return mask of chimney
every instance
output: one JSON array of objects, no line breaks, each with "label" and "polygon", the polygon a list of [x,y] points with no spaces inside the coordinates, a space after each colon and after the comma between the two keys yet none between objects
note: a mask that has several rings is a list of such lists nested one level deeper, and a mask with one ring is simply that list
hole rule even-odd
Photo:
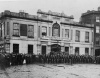
[{"label": "chimney", "polygon": [[100,7],[98,7],[98,11],[100,11]]}]

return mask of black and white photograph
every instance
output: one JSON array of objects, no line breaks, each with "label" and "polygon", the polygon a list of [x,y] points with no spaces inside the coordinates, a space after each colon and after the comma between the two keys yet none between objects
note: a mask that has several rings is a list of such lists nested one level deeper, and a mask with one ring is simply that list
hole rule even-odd
[{"label": "black and white photograph", "polygon": [[100,0],[0,0],[0,78],[100,78]]}]

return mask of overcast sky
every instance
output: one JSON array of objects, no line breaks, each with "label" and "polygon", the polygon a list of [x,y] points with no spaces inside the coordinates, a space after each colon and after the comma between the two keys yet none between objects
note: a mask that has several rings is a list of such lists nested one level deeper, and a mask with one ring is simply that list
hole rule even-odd
[{"label": "overcast sky", "polygon": [[19,10],[23,10],[28,13],[34,15],[36,15],[38,9],[41,9],[43,11],[48,12],[48,10],[52,10],[51,11],[60,13],[63,12],[67,15],[69,16],[72,15],[74,16],[74,20],[77,21],[79,21],[79,19],[82,13],[86,12],[88,10],[97,10],[97,9],[100,5],[100,0],[0,0],[0,12],[3,12],[4,10],[8,10],[16,12],[19,12]]}]

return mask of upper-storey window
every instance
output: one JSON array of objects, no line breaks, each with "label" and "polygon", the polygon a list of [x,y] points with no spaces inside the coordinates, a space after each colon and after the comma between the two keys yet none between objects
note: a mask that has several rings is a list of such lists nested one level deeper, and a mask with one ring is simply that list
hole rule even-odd
[{"label": "upper-storey window", "polygon": [[96,33],[100,33],[100,26],[96,26]]},{"label": "upper-storey window", "polygon": [[42,26],[42,36],[47,36],[47,27],[46,26]]},{"label": "upper-storey window", "polygon": [[51,36],[51,27],[49,27],[49,36]]},{"label": "upper-storey window", "polygon": [[52,36],[59,37],[60,37],[60,26],[57,22],[53,24],[52,31]]},{"label": "upper-storey window", "polygon": [[17,23],[13,23],[13,35],[15,36],[19,36],[19,24]]},{"label": "upper-storey window", "polygon": [[65,29],[65,37],[68,38],[69,38],[69,29]]},{"label": "upper-storey window", "polygon": [[85,32],[85,42],[89,42],[89,32]]},{"label": "upper-storey window", "polygon": [[96,18],[96,22],[100,22],[100,17],[97,16]]},{"label": "upper-storey window", "polygon": [[28,25],[28,37],[34,37],[34,26],[32,25]]},{"label": "upper-storey window", "polygon": [[7,35],[9,35],[9,26],[10,28],[9,22],[7,22]]},{"label": "upper-storey window", "polygon": [[40,37],[40,26],[38,26],[38,37]]},{"label": "upper-storey window", "polygon": [[64,29],[62,29],[62,38],[64,34]]},{"label": "upper-storey window", "polygon": [[100,40],[98,36],[97,38],[96,36],[95,41],[96,39],[95,44],[98,45],[100,44]]},{"label": "upper-storey window", "polygon": [[23,36],[27,36],[27,24],[20,24],[20,35]]},{"label": "upper-storey window", "polygon": [[80,41],[80,31],[78,30],[76,30],[76,34],[75,41],[78,42]]}]

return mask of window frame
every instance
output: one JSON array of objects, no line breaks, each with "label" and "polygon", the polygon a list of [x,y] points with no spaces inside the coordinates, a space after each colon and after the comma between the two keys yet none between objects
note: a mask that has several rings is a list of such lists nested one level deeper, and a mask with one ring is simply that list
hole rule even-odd
[{"label": "window frame", "polygon": [[85,33],[85,42],[88,42],[89,44],[89,32],[87,30]]},{"label": "window frame", "polygon": [[[27,26],[27,36],[28,36],[28,38],[34,38],[34,25],[31,25],[30,24]],[[32,30],[30,30],[31,28],[30,28],[32,26],[33,28]],[[33,35],[30,36],[29,33],[33,34]],[[30,31],[29,30],[30,30]]]},{"label": "window frame", "polygon": [[[13,36],[19,37],[20,36],[20,24],[18,23],[13,23]],[[17,29],[16,27],[15,29],[14,24],[18,24],[16,25],[19,26]],[[18,35],[16,35],[15,36],[14,31],[17,31]]]},{"label": "window frame", "polygon": [[96,16],[96,22],[100,22],[100,17],[98,16]]},{"label": "window frame", "polygon": [[[100,33],[100,26],[96,26],[96,33],[99,33]],[[97,29],[97,27],[98,27],[98,28]],[[99,32],[97,32],[97,31],[98,31]]]},{"label": "window frame", "polygon": [[[75,55],[79,55],[79,47],[75,47]],[[78,51],[77,52],[77,50],[78,50]]]},{"label": "window frame", "polygon": [[76,43],[77,42],[80,42],[80,31],[78,30],[77,29],[75,35],[76,33],[75,38]]},{"label": "window frame", "polygon": [[[89,55],[89,48],[88,47],[85,48],[85,55]],[[88,50],[86,51],[86,50]],[[88,51],[88,52],[87,52]]]},{"label": "window frame", "polygon": [[[41,31],[42,37],[46,37],[47,35],[47,26],[42,26],[42,33]],[[43,35],[43,27],[46,28],[46,35]]]},{"label": "window frame", "polygon": [[65,38],[69,38],[69,29],[65,29]]}]

